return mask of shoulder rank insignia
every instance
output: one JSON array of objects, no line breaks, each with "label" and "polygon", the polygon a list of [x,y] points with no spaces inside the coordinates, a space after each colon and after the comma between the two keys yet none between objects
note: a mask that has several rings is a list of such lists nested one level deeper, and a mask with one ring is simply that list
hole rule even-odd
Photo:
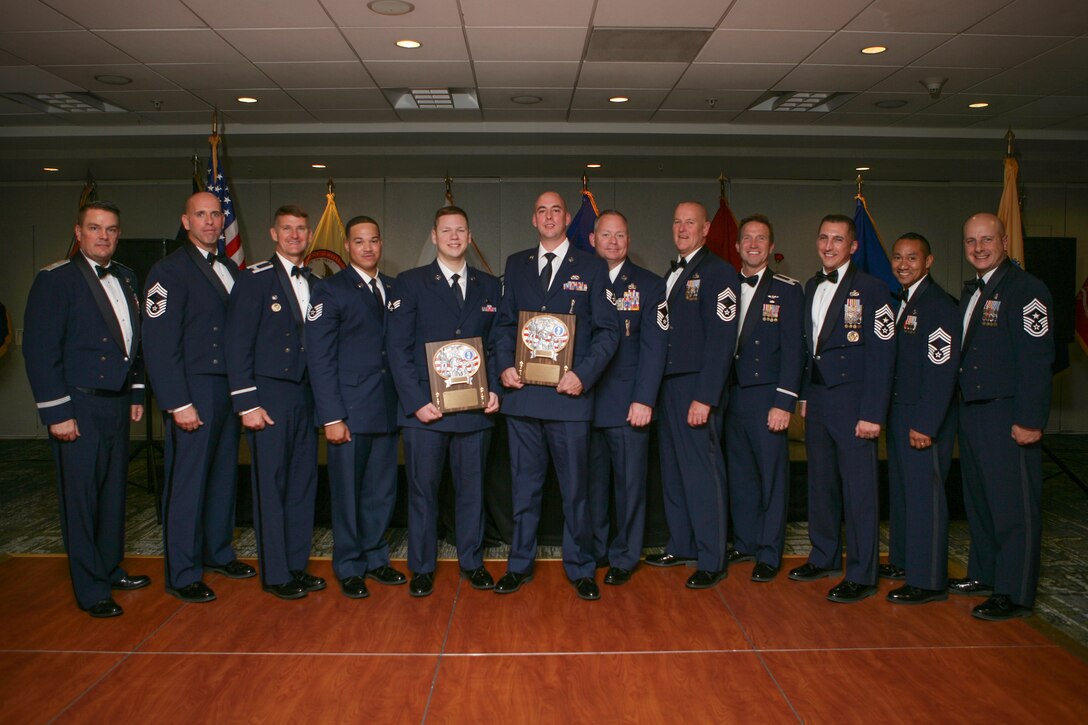
[{"label": "shoulder rank insignia", "polygon": [[391,312],[396,310],[401,306],[401,302],[400,298],[395,300],[390,300],[387,305],[387,309]]},{"label": "shoulder rank insignia", "polygon": [[606,298],[610,305],[616,306],[617,302],[617,298],[615,293],[610,289],[606,289],[605,294]]},{"label": "shoulder rank insignia", "polygon": [[937,366],[945,363],[950,359],[951,341],[951,335],[942,328],[939,327],[928,336],[927,353],[928,360]]},{"label": "shoulder rank insignia", "polygon": [[782,274],[775,274],[772,278],[792,285],[796,285],[800,284],[798,280],[792,278]]},{"label": "shoulder rank insignia", "polygon": [[728,287],[721,291],[717,296],[716,307],[716,314],[723,322],[729,322],[735,319],[737,309],[736,296],[732,289]]},{"label": "shoulder rank insignia", "polygon": [[271,261],[265,260],[247,268],[251,273],[255,274],[266,271],[273,268],[273,265]]},{"label": "shoulder rank insignia", "polygon": [[894,336],[895,324],[895,315],[892,311],[890,305],[886,303],[885,305],[878,309],[874,318],[874,332],[879,339],[884,340],[890,340]]},{"label": "shoulder rank insignia", "polygon": [[1023,325],[1026,332],[1033,337],[1040,338],[1047,334],[1049,328],[1047,310],[1046,306],[1037,298],[1035,298],[1023,308]]},{"label": "shoulder rank insignia", "polygon": [[145,307],[146,315],[150,318],[157,318],[166,313],[168,292],[158,281],[148,291],[146,296]]},{"label": "shoulder rank insignia", "polygon": [[664,331],[669,331],[669,314],[667,301],[662,301],[657,307],[656,321],[660,329]]},{"label": "shoulder rank insignia", "polygon": [[42,267],[42,271],[52,271],[70,263],[71,259],[61,259],[43,268]]},{"label": "shoulder rank insignia", "polygon": [[323,303],[317,303],[319,304],[310,306],[307,315],[307,322],[313,322],[317,320],[322,316],[323,310]]}]

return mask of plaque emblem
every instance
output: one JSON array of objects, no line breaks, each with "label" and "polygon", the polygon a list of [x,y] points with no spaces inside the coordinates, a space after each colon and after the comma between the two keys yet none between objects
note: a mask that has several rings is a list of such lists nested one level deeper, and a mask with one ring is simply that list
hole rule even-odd
[{"label": "plaque emblem", "polygon": [[481,357],[477,350],[470,345],[458,341],[444,345],[435,352],[432,358],[432,366],[435,371],[444,381],[447,388],[457,384],[463,384],[472,385],[474,377],[481,367]]},{"label": "plaque emblem", "polygon": [[567,346],[570,336],[569,328],[559,318],[548,315],[538,315],[530,320],[522,329],[522,343],[530,350],[530,359],[545,358],[557,361],[559,353]]}]

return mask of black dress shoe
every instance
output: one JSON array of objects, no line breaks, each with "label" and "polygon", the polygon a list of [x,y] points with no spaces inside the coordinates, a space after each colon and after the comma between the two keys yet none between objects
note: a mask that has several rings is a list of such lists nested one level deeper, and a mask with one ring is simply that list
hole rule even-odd
[{"label": "black dress shoe", "polygon": [[690,557],[683,557],[674,555],[667,553],[653,554],[645,556],[645,563],[652,566],[659,567],[670,567],[685,564],[693,564],[696,560]]},{"label": "black dress shoe", "polygon": [[837,573],[837,570],[818,567],[810,563],[806,563],[791,570],[788,575],[788,578],[795,581],[801,581],[805,582],[812,581],[833,576]]},{"label": "black dress shoe", "polygon": [[993,586],[966,577],[961,578],[949,579],[947,589],[950,593],[968,596],[980,596],[989,597],[994,594]]},{"label": "black dress shoe", "polygon": [[495,584],[491,574],[483,565],[474,569],[461,569],[461,576],[469,581],[471,587],[478,590],[489,590],[495,588]]},{"label": "black dress shoe", "polygon": [[360,575],[356,575],[341,579],[340,583],[343,594],[349,598],[358,599],[368,598],[369,594],[365,581],[365,577]]},{"label": "black dress shoe", "polygon": [[930,590],[908,585],[891,590],[886,596],[886,600],[892,603],[899,604],[915,605],[947,600],[947,590]]},{"label": "black dress shoe", "polygon": [[773,580],[779,572],[779,568],[763,562],[758,562],[754,568],[751,577],[751,581],[762,582],[768,582]]},{"label": "black dress shoe", "polygon": [[111,589],[118,590],[134,590],[146,587],[151,584],[151,578],[146,575],[126,575],[120,579],[111,583]]},{"label": "black dress shoe", "polygon": [[728,553],[728,559],[729,563],[735,563],[746,562],[755,560],[755,555],[743,553],[735,549],[730,549]]},{"label": "black dress shoe", "polygon": [[632,578],[633,571],[617,567],[611,567],[604,578],[604,583],[610,585],[621,585],[627,582]]},{"label": "black dress shoe", "polygon": [[366,578],[372,579],[384,585],[397,585],[404,584],[407,580],[405,575],[388,565],[384,565],[375,569],[367,571]]},{"label": "black dress shoe", "polygon": [[594,579],[589,577],[585,577],[574,581],[572,583],[578,597],[585,600],[596,600],[600,599],[600,591]]},{"label": "black dress shoe", "polygon": [[234,560],[223,565],[205,565],[203,570],[214,572],[233,579],[244,579],[254,577],[257,573],[255,568],[245,563],[238,560]]},{"label": "black dress shoe", "polygon": [[123,614],[123,610],[112,598],[108,598],[95,603],[84,610],[92,617],[99,618],[106,618],[119,616]]},{"label": "black dress shoe", "polygon": [[202,603],[212,601],[216,599],[215,593],[206,585],[201,580],[190,584],[179,589],[166,588],[166,592],[187,603]]},{"label": "black dress shoe", "polygon": [[281,599],[290,600],[299,599],[307,596],[308,592],[304,585],[296,579],[293,578],[287,582],[279,585],[264,586],[263,590]]},{"label": "black dress shoe", "polygon": [[312,575],[303,570],[290,572],[294,577],[304,588],[308,592],[319,591],[326,588],[326,581],[324,578]]},{"label": "black dress shoe", "polygon": [[598,569],[602,568],[606,568],[610,566],[609,560],[607,556],[602,556],[604,557],[597,558],[594,566]]},{"label": "black dress shoe", "polygon": [[828,592],[827,600],[840,603],[853,603],[858,602],[875,594],[877,590],[876,585],[864,585],[845,579]]},{"label": "black dress shoe", "polygon": [[409,587],[410,595],[414,597],[424,597],[432,594],[434,587],[434,572],[427,572],[425,573],[414,573],[411,579]]},{"label": "black dress shoe", "polygon": [[513,593],[519,590],[523,584],[525,584],[532,580],[533,576],[531,573],[517,573],[508,571],[498,582],[494,587],[494,591],[498,594],[504,594]]},{"label": "black dress shoe", "polygon": [[879,578],[895,580],[904,580],[906,573],[904,568],[891,564],[880,564],[878,567],[878,574]]},{"label": "black dress shoe", "polygon": [[1032,616],[1032,608],[1016,604],[1006,595],[993,595],[981,604],[973,608],[972,615],[977,618],[989,621],[1004,621],[1015,618]]},{"label": "black dress shoe", "polygon": [[726,571],[716,571],[698,570],[688,578],[686,582],[686,587],[692,589],[705,589],[710,588],[726,577]]}]

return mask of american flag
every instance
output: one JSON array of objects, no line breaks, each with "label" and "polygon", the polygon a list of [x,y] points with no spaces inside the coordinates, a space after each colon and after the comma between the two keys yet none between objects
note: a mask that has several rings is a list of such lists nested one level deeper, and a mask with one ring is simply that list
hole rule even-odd
[{"label": "american flag", "polygon": [[213,136],[211,142],[211,154],[209,162],[206,186],[207,191],[213,193],[220,201],[224,217],[224,231],[218,242],[218,250],[220,254],[225,254],[237,263],[240,269],[245,267],[245,256],[240,235],[239,226],[234,211],[228,184],[218,154],[219,136]]}]

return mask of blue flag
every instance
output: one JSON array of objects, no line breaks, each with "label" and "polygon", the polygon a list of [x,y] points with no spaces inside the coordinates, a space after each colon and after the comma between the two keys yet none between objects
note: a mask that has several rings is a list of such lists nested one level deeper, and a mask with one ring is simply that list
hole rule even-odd
[{"label": "blue flag", "polygon": [[884,248],[872,219],[868,211],[864,197],[859,194],[856,198],[857,202],[854,220],[858,245],[857,251],[852,255],[852,262],[862,270],[884,282],[888,286],[889,294],[894,296],[900,286],[892,271],[888,255]]},{"label": "blue flag", "polygon": [[598,210],[592,193],[587,189],[583,189],[581,206],[571,222],[567,230],[567,238],[574,247],[590,254],[595,253],[588,237],[593,231],[598,214]]}]

